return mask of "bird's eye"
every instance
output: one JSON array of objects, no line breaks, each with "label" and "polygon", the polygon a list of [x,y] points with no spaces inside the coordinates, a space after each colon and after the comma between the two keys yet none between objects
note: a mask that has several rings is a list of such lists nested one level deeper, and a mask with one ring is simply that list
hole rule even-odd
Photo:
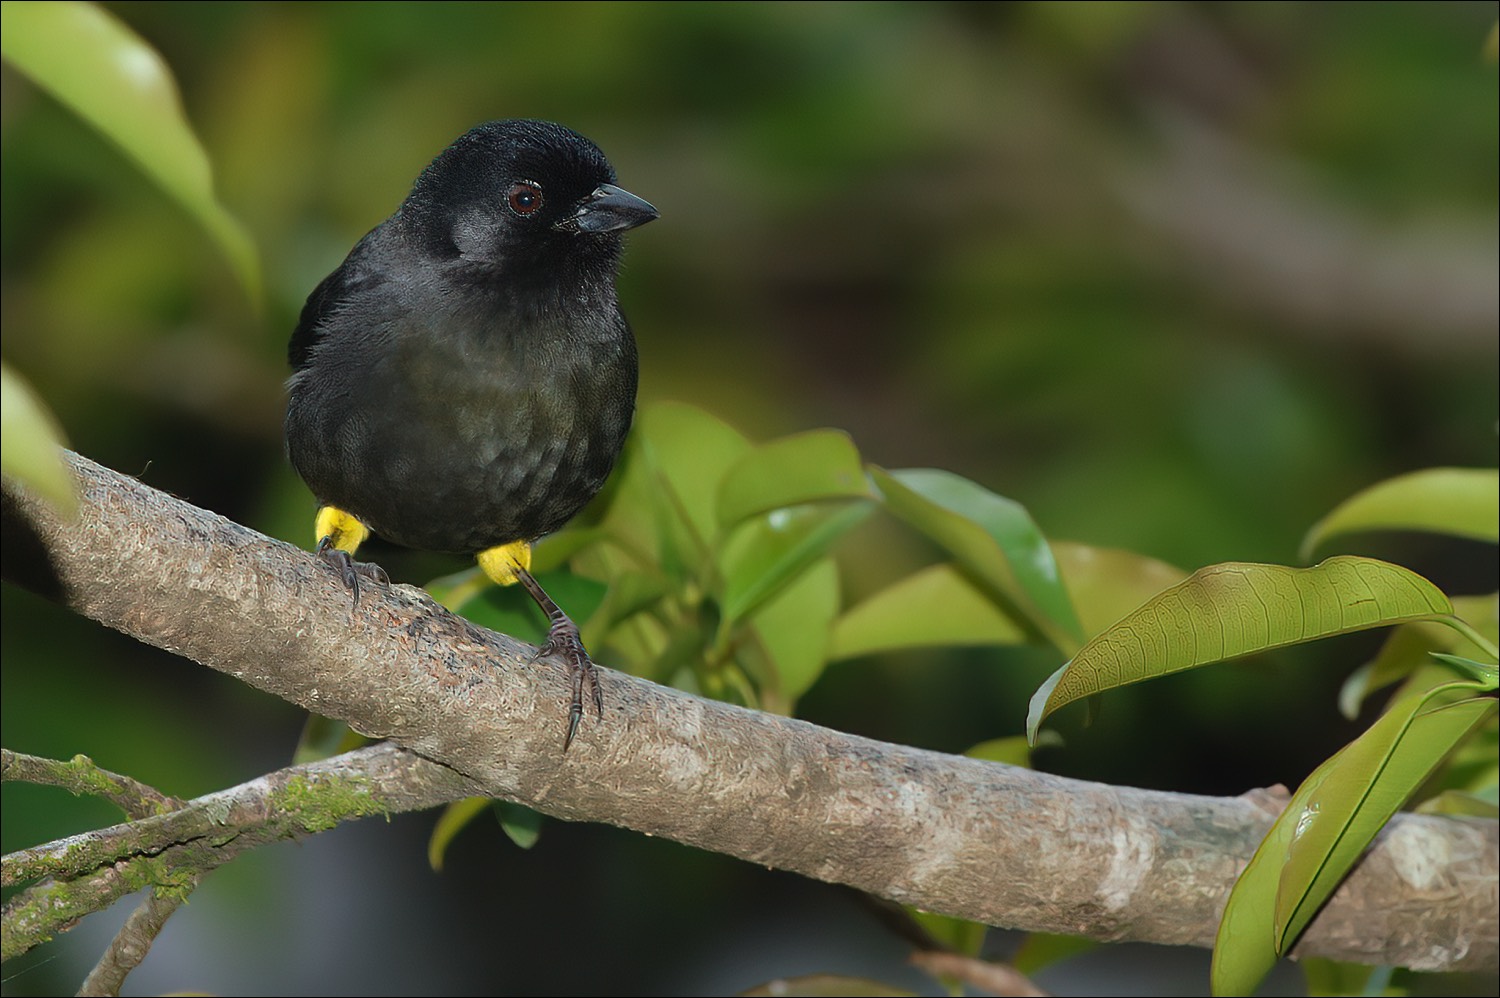
[{"label": "bird's eye", "polygon": [[539,186],[531,182],[521,182],[512,186],[507,193],[507,201],[511,210],[522,216],[528,216],[540,209],[543,203],[543,195]]}]

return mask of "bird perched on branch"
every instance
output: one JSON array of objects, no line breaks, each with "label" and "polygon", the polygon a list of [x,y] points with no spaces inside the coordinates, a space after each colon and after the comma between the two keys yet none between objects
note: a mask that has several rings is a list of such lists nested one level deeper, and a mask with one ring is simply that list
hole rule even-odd
[{"label": "bird perched on branch", "polygon": [[499,584],[520,583],[549,617],[550,628],[541,654],[561,657],[572,689],[564,751],[577,733],[587,691],[601,720],[604,706],[596,672],[573,623],[530,574],[531,543],[565,524],[599,491],[619,455],[634,412],[638,359],[632,332],[617,302],[615,283],[624,232],[659,217],[652,205],[615,185],[615,173],[598,146],[567,128],[544,121],[508,120],[481,124],[456,140],[423,171],[397,212],[357,242],[345,261],[311,292],[289,344],[291,375],[285,429],[289,459],[321,504],[316,521],[317,551],[358,600],[361,578],[385,584],[381,568],[352,558],[371,531],[406,547],[476,555],[483,572]]}]

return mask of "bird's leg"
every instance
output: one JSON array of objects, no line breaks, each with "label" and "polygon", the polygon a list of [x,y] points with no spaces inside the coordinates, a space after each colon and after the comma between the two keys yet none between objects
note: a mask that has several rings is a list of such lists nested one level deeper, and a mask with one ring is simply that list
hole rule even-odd
[{"label": "bird's leg", "polygon": [[564,746],[565,753],[574,739],[583,715],[586,689],[599,719],[603,719],[603,698],[596,668],[583,645],[578,627],[546,592],[530,573],[530,545],[522,540],[481,552],[478,558],[480,566],[491,579],[503,585],[519,582],[550,620],[547,640],[537,654],[559,656],[565,665],[571,688],[568,726]]},{"label": "bird's leg", "polygon": [[354,561],[353,554],[369,534],[369,529],[358,518],[333,506],[322,506],[317,515],[315,530],[317,541],[316,554],[331,567],[353,594],[353,603],[357,606],[360,593],[360,578],[363,577],[381,585],[389,585],[389,577],[381,567],[373,563]]}]

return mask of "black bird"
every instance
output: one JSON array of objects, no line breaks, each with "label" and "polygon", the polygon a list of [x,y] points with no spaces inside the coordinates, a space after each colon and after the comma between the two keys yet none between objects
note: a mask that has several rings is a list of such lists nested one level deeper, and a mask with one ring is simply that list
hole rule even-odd
[{"label": "black bird", "polygon": [[423,171],[397,212],[358,241],[345,261],[311,292],[289,344],[291,375],[285,429],[288,458],[321,504],[316,523],[317,551],[358,598],[361,577],[385,583],[382,569],[351,557],[371,531],[406,547],[475,555],[485,574],[502,585],[520,581],[550,619],[544,653],[563,657],[572,692],[564,751],[577,733],[587,687],[600,719],[604,708],[598,679],[575,625],[529,574],[531,542],[561,527],[598,492],[615,463],[632,420],[637,386],[637,355],[633,335],[617,301],[615,283],[624,231],[659,217],[652,205],[615,185],[615,173],[598,146],[569,129],[545,121],[509,120],[481,124],[456,140]]}]

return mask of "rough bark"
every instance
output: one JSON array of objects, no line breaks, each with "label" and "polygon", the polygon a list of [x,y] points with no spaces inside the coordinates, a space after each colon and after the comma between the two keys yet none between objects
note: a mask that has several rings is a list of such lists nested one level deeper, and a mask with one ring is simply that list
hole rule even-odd
[{"label": "rough bark", "polygon": [[[606,822],[993,925],[1118,940],[1211,946],[1227,891],[1274,817],[1251,798],[1211,798],[1100,785],[865,739],[700,698],[604,669],[605,719],[587,718],[570,752],[561,752],[568,696],[561,666],[530,661],[534,649],[456,617],[411,587],[366,587],[357,608],[324,565],[307,554],[73,456],[81,500],[77,522],[63,523],[50,509],[7,482],[7,511],[30,522],[52,562],[66,603],[84,615],[407,749],[429,766],[454,771],[453,796],[481,790],[565,819]],[[1497,822],[1404,815],[1394,821],[1306,933],[1299,954],[1448,971],[1497,967]]]}]

